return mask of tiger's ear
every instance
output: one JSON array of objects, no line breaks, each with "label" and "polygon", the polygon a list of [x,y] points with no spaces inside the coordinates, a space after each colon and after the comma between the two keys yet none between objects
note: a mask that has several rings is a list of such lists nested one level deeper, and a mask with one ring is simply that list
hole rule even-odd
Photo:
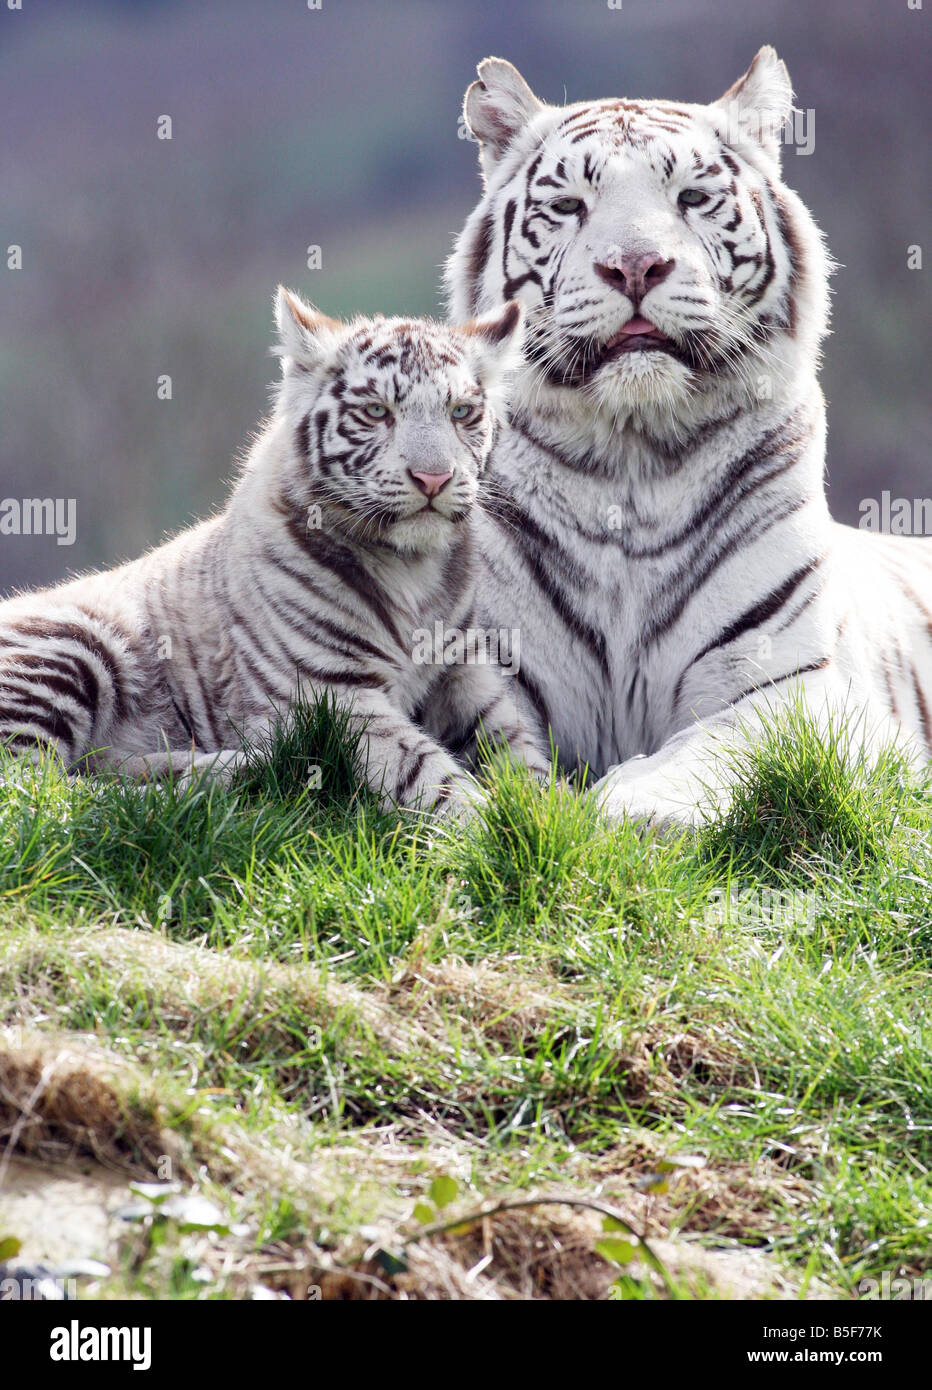
[{"label": "tiger's ear", "polygon": [[786,66],[772,46],[764,46],[759,50],[747,72],[713,104],[727,113],[726,138],[738,145],[759,145],[779,167],[780,153],[780,134],[792,111],[793,90]]},{"label": "tiger's ear", "polygon": [[483,385],[492,385],[498,382],[507,371],[520,364],[523,335],[523,311],[517,300],[510,300],[503,306],[458,326],[455,331],[465,339],[475,362],[478,374]]},{"label": "tiger's ear", "polygon": [[275,316],[279,339],[279,354],[305,366],[313,366],[320,362],[332,343],[334,333],[340,329],[340,323],[324,314],[292,292],[280,285],[276,293],[275,304]]},{"label": "tiger's ear", "polygon": [[465,94],[463,114],[467,126],[480,143],[480,159],[485,175],[489,174],[517,135],[543,106],[513,65],[504,59],[489,57],[478,65],[478,80],[472,83]]}]

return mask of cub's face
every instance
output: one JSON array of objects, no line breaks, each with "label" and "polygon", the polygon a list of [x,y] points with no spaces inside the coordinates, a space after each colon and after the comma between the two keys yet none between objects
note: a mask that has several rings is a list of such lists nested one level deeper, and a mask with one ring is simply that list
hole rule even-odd
[{"label": "cub's face", "polygon": [[447,272],[455,313],[514,296],[527,306],[529,323],[526,348],[536,390],[585,393],[590,402],[627,412],[675,416],[689,411],[691,401],[730,380],[754,391],[759,373],[781,374],[787,337],[816,338],[824,326],[824,253],[811,217],[779,180],[778,134],[792,102],[789,78],[772,50],[763,50],[748,73],[719,102],[707,107],[657,101],[606,100],[555,108],[540,103],[509,63],[487,59],[466,98],[466,119],[481,143],[486,196],[470,220]]},{"label": "cub's face", "polygon": [[376,544],[407,552],[424,552],[448,545],[456,528],[468,515],[477,497],[480,476],[491,448],[497,410],[501,405],[503,376],[519,351],[521,313],[515,304],[455,329],[424,320],[358,319],[345,326],[325,317],[282,290],[277,310],[286,359],[283,403],[291,420],[299,475],[306,485],[306,496],[318,500],[342,531],[359,542]]}]

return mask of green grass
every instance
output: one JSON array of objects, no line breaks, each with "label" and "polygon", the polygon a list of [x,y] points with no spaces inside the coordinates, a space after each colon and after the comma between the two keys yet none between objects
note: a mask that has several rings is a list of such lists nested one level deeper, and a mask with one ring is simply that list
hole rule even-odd
[{"label": "green grass", "polygon": [[[842,1298],[864,1277],[929,1271],[932,1140],[932,1017],[928,1006],[932,947],[932,796],[892,751],[870,770],[851,758],[843,732],[821,742],[800,711],[791,711],[746,760],[732,810],[694,837],[658,838],[602,822],[588,799],[495,763],[490,803],[468,828],[384,813],[354,784],[351,740],[337,710],[301,706],[264,767],[257,765],[231,791],[203,783],[189,791],[66,778],[52,765],[23,772],[0,790],[0,1025],[22,1025],[35,1047],[66,1035],[133,1069],[126,1095],[138,1123],[129,1136],[97,1134],[94,1144],[145,1173],[152,1162],[146,1125],[175,1134],[180,1174],[210,1192],[249,1230],[244,1258],[257,1276],[289,1288],[302,1271],[359,1264],[375,1230],[395,1250],[419,1225],[412,1212],[439,1173],[456,1177],[455,1216],[496,1197],[557,1190],[614,1201],[647,1234],[765,1251],[799,1292],[816,1278]],[[192,1283],[182,1235],[127,1261],[110,1289],[161,1297],[238,1296],[236,1282]],[[687,1153],[707,1161],[652,1182],[650,1174],[666,1157]],[[656,1286],[636,1273],[624,1275],[615,1293],[650,1297]],[[690,1296],[715,1297],[715,1289],[694,1277]],[[478,1261],[467,1230],[450,1239]],[[412,1262],[412,1279],[441,1278]],[[579,1270],[600,1261],[584,1248]],[[440,1239],[411,1248],[448,1250]]]}]

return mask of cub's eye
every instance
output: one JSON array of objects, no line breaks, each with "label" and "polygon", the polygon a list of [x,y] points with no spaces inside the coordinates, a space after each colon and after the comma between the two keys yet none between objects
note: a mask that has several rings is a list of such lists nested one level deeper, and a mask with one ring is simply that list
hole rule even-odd
[{"label": "cub's eye", "polygon": [[683,190],[679,195],[679,202],[685,206],[696,207],[704,204],[709,201],[710,195],[702,190],[693,188]]},{"label": "cub's eye", "polygon": [[572,197],[563,197],[552,202],[550,206],[556,212],[560,214],[571,215],[584,210],[584,203],[580,198]]},{"label": "cub's eye", "polygon": [[471,404],[467,403],[459,403],[451,409],[450,413],[452,419],[459,421],[468,420],[478,413],[478,408]]},{"label": "cub's eye", "polygon": [[380,403],[372,402],[364,405],[364,413],[370,418],[376,420],[385,419],[390,413],[387,407]]}]

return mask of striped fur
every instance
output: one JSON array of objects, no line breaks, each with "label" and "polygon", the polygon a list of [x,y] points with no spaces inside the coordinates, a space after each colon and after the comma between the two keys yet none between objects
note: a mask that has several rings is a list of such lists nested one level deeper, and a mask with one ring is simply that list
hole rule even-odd
[{"label": "striped fur", "polygon": [[243,759],[240,732],[261,739],[298,690],[332,690],[365,731],[366,780],[387,802],[433,809],[465,808],[476,791],[460,760],[474,756],[479,726],[542,774],[549,763],[519,720],[505,675],[480,649],[473,661],[419,660],[418,630],[475,628],[473,506],[495,428],[495,410],[520,331],[520,310],[513,304],[455,330],[418,320],[359,319],[342,326],[282,290],[277,303],[284,373],[272,415],[253,446],[225,511],[128,565],[0,603],[0,739],[32,758],[49,746],[69,765],[117,768],[132,775],[190,774],[208,767],[227,778]]},{"label": "striped fur", "polygon": [[845,709],[869,746],[897,733],[919,761],[932,755],[932,541],[884,538],[838,526],[829,517],[823,485],[825,410],[817,379],[820,344],[827,327],[829,262],[821,235],[801,200],[780,180],[778,136],[793,100],[785,65],[766,47],[726,96],[708,107],[661,101],[602,100],[554,108],[539,101],[508,62],[488,58],[466,96],[465,117],[479,141],[486,190],[461,235],[447,269],[451,312],[458,318],[514,296],[528,312],[527,359],[512,394],[511,417],[492,454],[490,498],[480,530],[484,562],[479,601],[486,620],[520,628],[523,658],[519,679],[526,706],[552,727],[565,766],[588,763],[610,813],[689,823],[728,801],[728,772],[713,754],[725,740],[753,738],[764,713],[801,691],[818,719]]}]

